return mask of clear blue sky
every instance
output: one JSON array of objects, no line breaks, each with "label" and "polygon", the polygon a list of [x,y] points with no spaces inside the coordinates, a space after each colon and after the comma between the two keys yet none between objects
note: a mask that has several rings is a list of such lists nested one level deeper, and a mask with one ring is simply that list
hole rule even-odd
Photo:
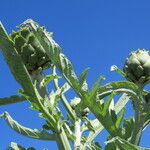
[{"label": "clear blue sky", "polygon": [[[31,18],[40,24],[45,25],[48,31],[54,32],[54,38],[60,45],[65,53],[72,62],[77,73],[80,74],[83,69],[87,67],[91,67],[88,77],[88,81],[91,86],[99,75],[105,75],[106,79],[106,82],[121,80],[120,76],[114,73],[110,72],[110,66],[114,64],[121,68],[122,68],[125,59],[130,51],[140,48],[150,49],[150,0],[127,0],[123,1],[119,0],[46,0],[5,0],[0,2],[0,19],[9,33],[15,28],[15,26],[21,23],[26,19]],[[49,142],[43,142],[26,138],[17,134],[9,128],[3,120],[0,120],[0,150],[5,150],[7,145],[12,141],[16,142],[26,147],[33,146],[38,150],[46,147],[50,150],[57,150],[56,144]],[[37,113],[28,109],[29,106],[26,102],[21,104],[13,105],[2,107],[0,107],[0,113],[7,111],[19,122],[28,127],[41,129],[42,119],[37,119]],[[14,95],[20,86],[16,83],[3,59],[1,52],[0,55],[0,97]],[[150,128],[147,128],[143,135],[141,146],[150,147],[149,139],[150,135]],[[104,140],[105,134],[99,138]],[[131,113],[130,108],[128,111],[128,115]]]}]

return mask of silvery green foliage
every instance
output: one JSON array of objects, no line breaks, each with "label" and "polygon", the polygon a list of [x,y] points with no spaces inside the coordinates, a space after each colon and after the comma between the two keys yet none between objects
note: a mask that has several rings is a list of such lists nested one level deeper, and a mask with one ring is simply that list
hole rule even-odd
[{"label": "silvery green foliage", "polygon": [[[104,85],[100,85],[105,78],[102,76],[94,83],[91,89],[89,89],[87,80],[88,68],[83,71],[79,77],[76,74],[70,61],[62,52],[60,47],[53,39],[51,33],[47,32],[45,28],[40,26],[35,22],[30,19],[20,25],[18,31],[8,35],[1,23],[0,26],[0,47],[7,63],[16,81],[21,85],[22,89],[19,90],[19,95],[11,96],[7,98],[0,98],[0,105],[5,105],[25,101],[31,103],[31,109],[39,112],[39,117],[42,117],[46,121],[40,129],[31,129],[20,124],[5,111],[1,116],[14,131],[24,136],[35,139],[51,141],[56,141],[59,149],[62,150],[102,150],[101,144],[95,141],[96,137],[100,135],[103,130],[107,130],[108,134],[106,145],[104,149],[109,150],[147,150],[149,149],[139,147],[141,136],[144,129],[148,126],[150,121],[149,96],[149,92],[139,85],[147,83],[149,79],[149,71],[146,64],[150,61],[148,53],[144,50],[140,50],[133,52],[125,64],[124,68],[124,72],[115,66],[110,67],[112,71],[115,71],[125,78],[130,80],[111,82]],[[135,112],[135,116],[124,120],[125,108],[129,100],[133,102],[133,107]],[[8,149],[16,150],[35,149],[33,148],[25,148],[13,142]],[[137,71],[135,67],[139,68],[140,65],[143,69],[140,75],[136,74],[130,76],[134,69]],[[66,94],[72,90],[76,94],[72,100],[67,98]],[[44,74],[43,70],[50,69],[51,74]],[[47,88],[51,83],[50,92],[48,92]],[[94,119],[90,117],[90,114],[95,115]],[[144,58],[146,58],[146,62],[143,65]],[[59,100],[61,101],[63,106],[60,106]],[[60,85],[62,81],[66,83]],[[68,116],[64,115],[64,108],[65,112]],[[114,99],[117,101],[115,104]],[[118,95],[117,98],[114,96]]]},{"label": "silvery green foliage", "polygon": [[18,143],[11,142],[10,146],[6,149],[9,150],[34,150],[36,149],[32,147],[26,148],[25,148],[17,144]]}]

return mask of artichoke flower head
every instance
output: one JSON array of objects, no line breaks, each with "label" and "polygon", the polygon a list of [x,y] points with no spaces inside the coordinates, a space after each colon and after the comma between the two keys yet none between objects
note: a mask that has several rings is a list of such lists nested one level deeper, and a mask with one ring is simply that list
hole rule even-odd
[{"label": "artichoke flower head", "polygon": [[38,29],[43,30],[43,32],[47,32],[48,36],[51,38],[52,33],[48,33],[44,28],[45,27],[40,27],[37,23],[29,19],[19,26],[19,30],[15,32],[12,32],[12,34],[10,36],[14,44],[14,46],[16,50],[21,57],[27,69],[30,74],[40,68],[43,70],[48,68],[51,67],[51,61],[46,53],[46,52],[41,43],[41,37],[38,37],[37,35]]},{"label": "artichoke flower head", "polygon": [[127,59],[124,66],[123,71],[125,72],[126,76],[126,77],[128,80],[133,82],[139,85],[143,86],[149,82],[150,80],[150,56],[148,51],[139,49],[138,50],[131,52],[131,53]]}]

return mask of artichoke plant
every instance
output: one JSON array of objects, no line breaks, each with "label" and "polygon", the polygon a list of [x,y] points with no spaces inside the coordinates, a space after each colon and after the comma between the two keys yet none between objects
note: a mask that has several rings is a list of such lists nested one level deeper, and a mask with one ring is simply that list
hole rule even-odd
[{"label": "artichoke plant", "polygon": [[150,56],[148,52],[149,51],[144,50],[140,50],[139,48],[139,50],[131,52],[131,54],[129,56],[126,61],[123,69],[126,75],[126,77],[128,80],[133,82],[137,84],[142,86],[146,84],[148,81],[149,83],[150,77]]},{"label": "artichoke plant", "polygon": [[[13,33],[9,36],[0,22],[0,48],[9,67],[17,82],[21,85],[22,89],[18,91],[21,96],[17,95],[4,98],[0,98],[0,106],[3,105],[17,103],[24,101],[24,99],[29,101],[32,109],[37,111],[40,117],[44,119],[44,124],[42,124],[42,130],[28,128],[20,124],[16,121],[6,112],[0,115],[0,118],[5,119],[7,123],[13,130],[22,135],[31,138],[41,140],[55,141],[57,143],[59,150],[88,150],[102,150],[102,149],[99,143],[94,141],[104,128],[107,130],[108,136],[106,143],[105,150],[150,150],[150,149],[138,147],[139,146],[143,131],[150,123],[150,104],[150,93],[144,89],[144,85],[150,81],[150,56],[146,50],[138,50],[131,53],[124,66],[124,73],[115,66],[111,68],[132,82],[123,81],[110,82],[100,86],[100,84],[105,78],[102,76],[95,82],[91,89],[88,88],[87,75],[88,69],[84,70],[79,77],[76,74],[71,62],[69,60],[61,51],[61,49],[57,43],[52,39],[51,34],[32,20],[28,20],[19,26],[19,30]],[[135,113],[136,114],[128,119],[124,119],[126,103],[130,100],[132,100]],[[11,143],[8,149],[27,149],[16,143]],[[48,68],[52,66],[52,72],[45,74],[41,71]],[[70,102],[70,97],[74,96]],[[146,103],[143,102],[144,99]]]},{"label": "artichoke plant", "polygon": [[[10,36],[13,41],[15,49],[17,50],[18,54],[20,54],[21,58],[22,58],[25,65],[27,69],[30,74],[34,71],[35,71],[40,68],[45,69],[46,69],[51,66],[51,61],[47,55],[44,48],[41,45],[40,41],[35,35],[31,29],[27,27],[21,27],[20,25],[20,30],[16,31],[18,32],[13,32]],[[44,31],[44,28],[43,29]]]}]

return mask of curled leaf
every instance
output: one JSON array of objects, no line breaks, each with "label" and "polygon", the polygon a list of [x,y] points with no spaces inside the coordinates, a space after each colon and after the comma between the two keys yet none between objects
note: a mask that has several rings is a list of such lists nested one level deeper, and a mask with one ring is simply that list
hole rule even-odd
[{"label": "curled leaf", "polygon": [[3,113],[0,117],[5,119],[7,123],[13,130],[22,135],[32,138],[43,140],[55,140],[55,139],[54,135],[49,133],[45,131],[41,131],[41,132],[36,129],[33,130],[33,129],[28,128],[21,125],[16,121],[12,119],[12,117],[8,114],[10,113],[7,112]]}]

